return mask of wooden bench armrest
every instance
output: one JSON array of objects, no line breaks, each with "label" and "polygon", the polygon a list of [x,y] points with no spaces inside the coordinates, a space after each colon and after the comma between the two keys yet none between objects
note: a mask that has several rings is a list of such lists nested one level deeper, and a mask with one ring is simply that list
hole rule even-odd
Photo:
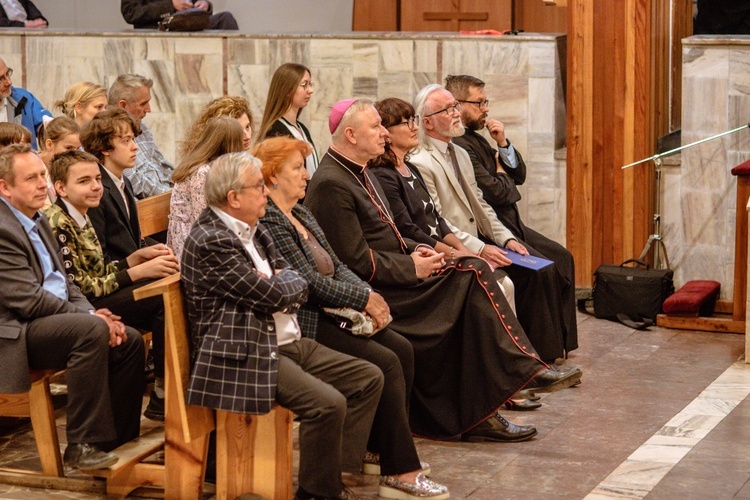
[{"label": "wooden bench armrest", "polygon": [[133,291],[134,300],[139,300],[159,295],[165,295],[176,286],[179,290],[180,273],[178,273],[173,275],[143,286],[138,288]]}]

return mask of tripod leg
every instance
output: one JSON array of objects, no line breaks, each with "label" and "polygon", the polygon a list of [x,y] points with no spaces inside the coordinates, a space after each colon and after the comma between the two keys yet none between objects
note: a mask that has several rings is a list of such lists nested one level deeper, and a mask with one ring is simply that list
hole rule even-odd
[{"label": "tripod leg", "polygon": [[644,261],[651,247],[654,240],[656,239],[654,235],[650,235],[638,259],[639,260]]}]

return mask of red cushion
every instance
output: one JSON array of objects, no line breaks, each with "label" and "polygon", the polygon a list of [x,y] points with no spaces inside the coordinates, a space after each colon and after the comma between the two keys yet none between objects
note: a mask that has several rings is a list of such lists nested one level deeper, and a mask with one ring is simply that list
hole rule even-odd
[{"label": "red cushion", "polygon": [[696,280],[688,282],[681,288],[663,302],[663,309],[665,313],[691,313],[698,312],[703,304],[717,298],[720,290],[720,282],[709,280]]},{"label": "red cushion", "polygon": [[731,171],[732,175],[738,176],[741,175],[746,175],[750,174],[750,160],[745,162],[744,162],[734,167]]}]

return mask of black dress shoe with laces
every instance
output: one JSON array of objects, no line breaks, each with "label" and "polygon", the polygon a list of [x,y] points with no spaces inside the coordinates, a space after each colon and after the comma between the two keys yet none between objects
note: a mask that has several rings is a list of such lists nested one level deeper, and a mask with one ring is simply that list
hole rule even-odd
[{"label": "black dress shoe with laces", "polygon": [[525,426],[519,426],[509,422],[500,415],[497,413],[461,436],[462,441],[475,442],[520,442],[528,440],[532,438],[537,434],[537,430],[533,425]]},{"label": "black dress shoe with laces", "polygon": [[68,444],[65,450],[63,458],[65,465],[75,469],[90,470],[101,469],[109,467],[117,463],[118,459],[117,455],[103,451],[96,446],[91,444]]},{"label": "black dress shoe with laces", "polygon": [[518,397],[523,397],[524,392],[535,393],[548,393],[553,392],[567,388],[580,382],[582,374],[580,368],[574,367],[575,368],[563,369],[558,368],[554,369],[548,369],[543,371],[534,377],[530,383],[519,393]]}]

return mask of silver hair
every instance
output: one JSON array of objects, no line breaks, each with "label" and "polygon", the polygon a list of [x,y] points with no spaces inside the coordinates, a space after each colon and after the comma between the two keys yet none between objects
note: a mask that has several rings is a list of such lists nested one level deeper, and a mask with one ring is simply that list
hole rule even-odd
[{"label": "silver hair", "polygon": [[153,88],[153,80],[137,74],[123,74],[118,76],[111,86],[108,92],[108,105],[117,106],[120,100],[124,100],[130,104],[133,103],[136,93],[143,85],[149,89]]},{"label": "silver hair", "polygon": [[345,129],[352,124],[353,118],[360,112],[369,108],[374,108],[374,101],[367,99],[358,99],[352,103],[352,104],[343,115],[338,126],[332,135],[333,142],[338,142],[343,138]]},{"label": "silver hair", "polygon": [[246,152],[236,152],[224,154],[210,163],[210,167],[205,186],[205,196],[207,205],[218,208],[224,206],[227,201],[227,195],[230,190],[240,191],[242,188],[243,177],[248,170],[253,173],[261,169],[262,164],[261,160]]},{"label": "silver hair", "polygon": [[[444,89],[443,85],[435,84],[429,84],[421,89],[417,95],[414,102],[415,113],[423,120],[426,114],[428,114],[432,111],[429,107],[426,111],[426,103],[429,96],[435,91]],[[429,146],[430,142],[423,123],[419,124],[418,134],[419,144],[418,148]]]}]

